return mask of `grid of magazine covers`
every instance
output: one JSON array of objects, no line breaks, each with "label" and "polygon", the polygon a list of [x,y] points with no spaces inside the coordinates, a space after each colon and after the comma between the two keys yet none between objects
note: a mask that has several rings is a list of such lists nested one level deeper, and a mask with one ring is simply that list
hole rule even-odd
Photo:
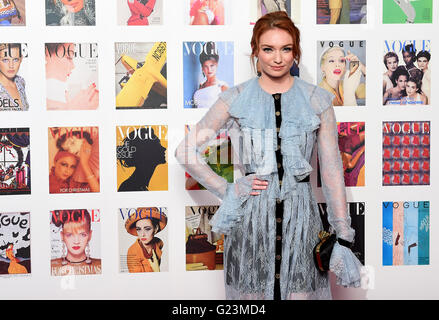
[{"label": "grid of magazine covers", "polygon": [[[0,42],[0,199],[6,205],[0,209],[0,279],[35,274],[33,260],[40,250],[51,250],[47,271],[51,277],[97,275],[105,274],[105,265],[117,265],[118,274],[164,272],[176,270],[171,263],[185,265],[184,273],[223,270],[224,235],[213,232],[209,223],[221,204],[204,187],[171,160],[177,144],[216,101],[220,93],[247,79],[251,74],[240,74],[240,62],[250,49],[242,50],[242,34],[227,33],[239,24],[249,36],[256,20],[267,12],[285,11],[311,41],[304,37],[303,51],[307,55],[295,71],[298,75],[333,94],[339,144],[348,196],[347,211],[356,232],[353,251],[362,263],[376,268],[405,265],[430,265],[430,201],[431,183],[430,154],[436,152],[430,142],[435,104],[433,67],[435,39],[430,32],[414,32],[435,25],[432,0],[315,0],[248,0],[238,8],[247,7],[245,16],[236,15],[236,2],[231,0],[186,0],[178,5],[179,20],[167,15],[174,0],[112,0],[113,17],[100,26],[107,0],[40,0],[45,18],[35,22],[29,11],[38,7],[29,0],[0,0],[0,37],[12,39],[8,32],[38,28],[44,32],[37,40],[25,37]],[[202,157],[214,172],[232,183],[241,176],[233,165],[233,144],[226,131],[221,131],[201,152]],[[322,196],[319,164],[314,154],[313,187],[317,193],[319,212],[325,229],[329,230],[326,202]],[[113,261],[104,258],[104,234],[116,236],[117,259]],[[25,197],[24,206],[32,203],[39,195],[50,209],[43,213],[17,204]],[[35,247],[30,235],[46,235],[50,248]],[[27,113],[49,120],[43,131],[30,117],[20,116]],[[118,37],[98,37],[105,29],[117,31]],[[368,27],[383,33],[380,39],[367,35]],[[43,73],[34,72],[36,55],[44,60],[39,68]],[[106,199],[121,202],[107,213]],[[45,230],[32,225],[37,220],[45,219]],[[143,36],[142,31],[154,27],[154,36]],[[388,198],[366,202],[380,193]],[[326,24],[348,24],[357,26],[320,26]],[[179,39],[168,35],[178,28]],[[109,113],[108,121],[94,121]],[[381,17],[371,13],[380,6]],[[44,181],[30,178],[45,176]]]}]

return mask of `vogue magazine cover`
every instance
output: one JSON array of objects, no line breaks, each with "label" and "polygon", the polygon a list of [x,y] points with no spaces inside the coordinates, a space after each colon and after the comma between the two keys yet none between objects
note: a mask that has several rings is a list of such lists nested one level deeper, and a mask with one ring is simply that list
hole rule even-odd
[{"label": "vogue magazine cover", "polygon": [[188,6],[188,13],[186,19],[189,25],[223,25],[228,24],[230,17],[232,1],[228,0],[185,0]]},{"label": "vogue magazine cover", "polygon": [[0,128],[0,195],[31,194],[30,142],[30,135],[29,128]]},{"label": "vogue magazine cover", "polygon": [[48,129],[49,169],[49,193],[81,193],[100,192],[99,160],[99,127],[52,127]]},{"label": "vogue magazine cover", "polygon": [[0,3],[0,27],[7,26],[25,26],[26,24],[25,0],[2,0]]},{"label": "vogue magazine cover", "polygon": [[343,41],[317,41],[317,84],[335,96],[333,102],[333,106],[364,106],[366,103],[366,41],[341,40]]},{"label": "vogue magazine cover", "polygon": [[409,0],[383,0],[383,23],[386,24],[393,23],[400,24],[404,23],[408,24],[419,23],[432,23],[433,9],[433,0],[415,0],[417,1]]},{"label": "vogue magazine cover", "polygon": [[416,185],[430,185],[430,121],[398,121],[396,122],[383,122],[383,152],[382,157],[383,171],[383,186]]},{"label": "vogue magazine cover", "polygon": [[185,220],[186,222],[186,271],[211,270],[223,270],[224,235],[212,232],[209,222],[219,207],[220,206],[186,206]]},{"label": "vogue magazine cover", "polygon": [[210,108],[218,98],[220,93],[234,86],[234,46],[233,42],[216,42],[210,41],[208,42],[183,42],[183,80],[184,100],[183,102],[184,108]]},{"label": "vogue magazine cover", "polygon": [[45,43],[45,50],[46,88],[46,106],[47,110],[90,110],[97,109],[99,105],[98,61],[98,47],[97,43]]},{"label": "vogue magazine cover", "polygon": [[96,12],[95,4],[95,0],[45,0],[46,4],[46,26],[96,26],[95,10]]},{"label": "vogue magazine cover", "polygon": [[101,274],[101,257],[100,240],[101,236],[100,223],[100,209],[62,209],[50,211],[50,235],[51,257],[51,276],[80,275]]},{"label": "vogue magazine cover", "polygon": [[254,24],[260,17],[268,13],[279,11],[285,11],[295,24],[299,24],[301,17],[301,0],[251,0],[250,15],[251,13],[251,20],[250,24]]},{"label": "vogue magazine cover", "polygon": [[26,43],[0,43],[0,111],[27,111],[29,108],[29,104],[27,96],[26,80],[29,78],[28,61],[28,47]]},{"label": "vogue magazine cover", "polygon": [[429,239],[430,237],[430,201],[401,201],[397,202],[382,202],[383,238],[383,266],[418,265],[429,265],[430,251]]},{"label": "vogue magazine cover", "polygon": [[152,109],[167,108],[167,54],[165,42],[151,42],[147,43],[135,42],[127,43],[115,43],[115,79],[116,101],[116,109]]},{"label": "vogue magazine cover", "polygon": [[31,274],[31,243],[30,220],[30,212],[10,212],[8,213],[0,212],[0,277],[7,275],[12,276],[16,275]]},{"label": "vogue magazine cover", "polygon": [[138,26],[159,25],[163,24],[163,0],[117,0],[117,17],[118,25]]},{"label": "vogue magazine cover", "polygon": [[138,208],[119,208],[118,213],[119,239],[119,272],[124,273],[166,272],[168,269],[168,227],[167,208],[163,207],[140,207]]},{"label": "vogue magazine cover", "polygon": [[317,17],[316,20],[317,24],[367,24],[367,0],[316,0]]},{"label": "vogue magazine cover", "polygon": [[410,106],[431,105],[431,80],[432,76],[431,71],[432,67],[431,62],[431,40],[385,40],[384,44],[383,61],[383,105],[390,106],[394,106],[401,105]]},{"label": "vogue magazine cover", "polygon": [[116,126],[117,188],[118,192],[135,191],[164,191],[168,190],[168,167],[167,156],[168,142],[167,131],[168,129],[166,125],[146,125],[140,126]]}]

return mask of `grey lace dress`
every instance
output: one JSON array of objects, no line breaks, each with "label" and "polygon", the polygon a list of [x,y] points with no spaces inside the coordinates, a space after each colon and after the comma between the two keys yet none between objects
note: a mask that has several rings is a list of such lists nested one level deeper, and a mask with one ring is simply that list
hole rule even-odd
[{"label": "grey lace dress", "polygon": [[[312,251],[318,240],[318,232],[323,229],[316,201],[310,183],[305,181],[313,169],[309,163],[316,143],[321,169],[322,187],[328,206],[328,220],[339,238],[352,242],[355,233],[350,224],[350,218],[347,209],[342,165],[338,145],[336,121],[332,103],[333,96],[325,90],[295,77],[293,87],[280,95],[280,110],[275,111],[275,98],[261,88],[257,77],[221,93],[218,100],[177,147],[175,156],[190,175],[223,201],[210,223],[213,231],[225,233],[224,256],[224,279],[227,299],[273,299],[275,279],[279,278],[281,299],[331,299],[331,294],[328,276],[319,273],[314,264]],[[214,173],[200,156],[210,141],[222,130],[226,130],[232,141],[234,164],[243,176],[232,183]],[[330,268],[335,274],[339,285],[355,287],[360,286],[360,272],[361,264],[350,249],[336,243],[331,256]],[[256,196],[252,195],[252,181],[255,177],[268,181],[268,186]],[[283,215],[281,223],[281,237],[276,236],[276,206],[279,202],[283,204]],[[281,240],[280,271],[276,274],[276,243]],[[276,159],[276,150],[280,150],[282,157],[280,166]],[[281,114],[281,125],[276,125],[276,117]]]}]

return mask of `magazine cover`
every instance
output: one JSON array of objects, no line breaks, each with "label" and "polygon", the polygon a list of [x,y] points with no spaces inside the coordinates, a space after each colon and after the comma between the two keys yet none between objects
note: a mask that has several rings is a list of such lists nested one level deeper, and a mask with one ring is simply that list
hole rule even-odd
[{"label": "magazine cover", "polygon": [[25,0],[4,0],[0,2],[0,26],[26,26]]},{"label": "magazine cover", "polygon": [[231,4],[229,0],[186,0],[188,7],[188,14],[186,19],[189,25],[227,25],[230,18],[231,9],[230,6]]},{"label": "magazine cover", "polygon": [[31,193],[30,157],[30,135],[29,128],[0,128],[0,195],[29,194]]},{"label": "magazine cover", "polygon": [[99,160],[99,131],[98,127],[50,127],[48,131],[49,169],[49,191],[51,194],[56,193],[79,193],[100,192]]},{"label": "magazine cover", "polygon": [[[212,140],[203,153],[202,157],[214,172],[225,179],[230,183],[234,182],[232,155],[233,154],[232,145],[230,138],[228,135],[226,130],[219,133],[215,140]],[[186,172],[185,175],[186,177],[185,190],[206,190],[206,188],[199,183]],[[185,125],[185,134],[187,135],[189,131],[194,129],[195,125]]]},{"label": "magazine cover", "polygon": [[163,24],[163,0],[117,0],[117,15],[118,25],[138,26],[155,25],[159,25]]},{"label": "magazine cover", "polygon": [[317,81],[318,85],[334,95],[333,106],[364,106],[366,103],[366,64],[366,41],[362,41],[343,40],[341,41],[317,41]]},{"label": "magazine cover", "polygon": [[409,121],[401,122],[383,122],[383,186],[414,185],[430,185],[430,121],[421,122]]},{"label": "magazine cover", "polygon": [[[365,264],[365,202],[347,202],[347,212],[351,219],[351,226],[355,231],[354,243],[352,249],[352,251],[364,266]],[[328,232],[330,231],[330,225],[328,221],[327,203],[318,203],[319,212],[323,225],[323,229]]]},{"label": "magazine cover", "polygon": [[186,271],[211,270],[223,270],[224,235],[212,232],[209,222],[219,207],[220,206],[186,206],[185,213],[186,229],[185,233],[186,251]]},{"label": "magazine cover", "polygon": [[30,212],[18,212],[6,213],[0,212],[0,276],[4,275],[31,274],[31,266],[30,247],[31,243],[30,228]]},{"label": "magazine cover", "polygon": [[[345,186],[350,187],[365,186],[365,122],[338,122],[337,124],[339,149],[343,166]],[[318,187],[321,187],[321,182],[320,167],[318,164],[318,177],[317,181]]]},{"label": "magazine cover", "polygon": [[167,55],[165,42],[152,42],[148,43],[132,42],[130,43],[115,43],[115,77],[116,99],[116,109],[150,109],[167,108]]},{"label": "magazine cover", "polygon": [[318,24],[367,24],[367,0],[317,0],[316,2],[317,16],[316,20]]},{"label": "magazine cover", "polygon": [[97,109],[99,105],[98,63],[98,43],[46,43],[45,48],[46,90],[46,104],[47,110],[84,110]]},{"label": "magazine cover", "polygon": [[260,17],[268,13],[279,11],[285,11],[295,24],[299,24],[301,17],[301,0],[251,0],[251,7],[250,11],[251,17],[250,24],[254,24]]},{"label": "magazine cover", "polygon": [[100,223],[100,209],[63,209],[50,211],[50,234],[51,256],[51,276],[80,275],[101,274],[101,263],[100,240],[101,236]]},{"label": "magazine cover", "polygon": [[430,248],[429,243],[430,228],[429,209],[430,203],[428,201],[412,202],[383,202],[382,212],[383,222],[383,266],[408,265],[429,265]]},{"label": "magazine cover", "polygon": [[142,207],[138,208],[119,208],[118,213],[119,239],[119,273],[126,273],[164,272],[168,271],[168,228],[166,228],[168,220],[167,215],[167,208],[163,207]]},{"label": "magazine cover", "polygon": [[393,40],[387,40],[384,42],[383,73],[383,105],[406,105],[410,106],[423,105],[431,105],[431,40],[411,40],[407,41]]},{"label": "magazine cover", "polygon": [[116,126],[116,133],[117,178],[117,188],[118,192],[133,191],[164,191],[168,190],[168,165],[167,158],[168,140],[167,131],[168,129],[166,125],[144,125],[142,126]]},{"label": "magazine cover", "polygon": [[383,0],[383,24],[393,24],[391,23],[399,24],[406,23],[410,24],[417,23],[432,23],[433,7],[433,0]]},{"label": "magazine cover", "polygon": [[45,0],[46,4],[46,26],[96,26],[95,9],[95,0]]},{"label": "magazine cover", "polygon": [[26,92],[26,81],[29,77],[28,70],[28,47],[26,43],[0,43],[0,111],[27,111],[29,108]]},{"label": "magazine cover", "polygon": [[184,108],[210,108],[216,101],[220,93],[234,86],[234,46],[233,42],[183,42],[183,79],[184,101]]}]

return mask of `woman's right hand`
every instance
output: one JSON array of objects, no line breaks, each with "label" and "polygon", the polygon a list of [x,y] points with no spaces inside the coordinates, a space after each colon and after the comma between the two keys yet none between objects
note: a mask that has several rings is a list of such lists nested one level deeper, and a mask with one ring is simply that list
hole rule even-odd
[{"label": "woman's right hand", "polygon": [[[266,190],[268,185],[268,181],[264,180],[259,180],[261,179],[254,178],[252,182],[252,189],[255,190]],[[260,192],[256,191],[253,191],[249,194],[252,195],[260,195]]]},{"label": "woman's right hand", "polygon": [[92,83],[87,89],[80,90],[80,91],[74,98],[69,101],[68,102],[69,107],[73,109],[80,109],[87,108],[87,109],[91,108],[93,109],[98,107],[99,101],[99,92],[96,88],[96,84]]}]

